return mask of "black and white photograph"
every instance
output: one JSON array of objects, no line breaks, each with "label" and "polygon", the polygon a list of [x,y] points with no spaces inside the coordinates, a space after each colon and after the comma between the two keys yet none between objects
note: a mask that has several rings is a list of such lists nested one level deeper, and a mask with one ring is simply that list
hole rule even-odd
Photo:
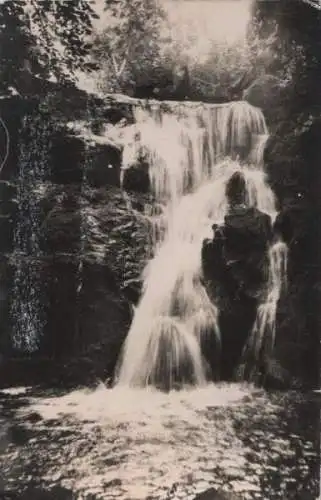
[{"label": "black and white photograph", "polygon": [[321,0],[0,0],[0,500],[320,500],[321,184]]}]

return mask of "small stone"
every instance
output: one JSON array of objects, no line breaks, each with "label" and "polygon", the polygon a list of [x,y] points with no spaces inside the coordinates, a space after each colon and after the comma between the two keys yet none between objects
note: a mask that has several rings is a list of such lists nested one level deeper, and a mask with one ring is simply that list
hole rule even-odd
[{"label": "small stone", "polygon": [[122,481],[118,478],[116,478],[108,482],[104,483],[104,487],[109,487],[107,488],[111,487],[120,486],[122,485]]},{"label": "small stone", "polygon": [[43,420],[41,415],[37,412],[32,412],[27,415],[26,415],[25,419],[30,422],[32,423],[36,423],[42,420]]}]

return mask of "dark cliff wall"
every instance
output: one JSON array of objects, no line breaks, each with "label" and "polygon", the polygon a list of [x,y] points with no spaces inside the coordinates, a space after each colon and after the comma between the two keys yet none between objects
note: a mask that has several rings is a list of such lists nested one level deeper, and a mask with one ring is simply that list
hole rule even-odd
[{"label": "dark cliff wall", "polygon": [[[125,296],[130,286],[139,287],[140,273],[143,266],[148,229],[147,224],[130,209],[120,189],[120,150],[109,145],[88,145],[81,139],[72,135],[65,125],[69,118],[88,118],[88,103],[77,102],[83,113],[67,99],[62,121],[60,111],[63,103],[53,93],[49,106],[38,99],[26,101],[16,98],[0,101],[0,114],[10,134],[10,153],[3,169],[0,187],[0,226],[1,234],[0,257],[0,306],[1,310],[0,343],[0,368],[2,384],[65,380],[71,383],[84,383],[111,376],[122,344],[129,327],[132,314],[131,297]],[[30,352],[15,345],[14,338],[16,334],[26,335],[27,325],[38,328],[38,348]],[[21,278],[19,273],[34,268],[36,277]],[[98,110],[97,115],[110,112],[110,122],[115,121],[115,110],[107,107],[107,111]],[[30,304],[36,300],[41,310],[40,316],[34,313]],[[23,287],[24,308],[19,307]],[[92,105],[90,112],[94,120],[96,107]],[[1,130],[0,139],[5,146],[4,134]],[[26,315],[24,320],[18,319],[24,311]],[[44,368],[36,369],[40,362],[44,363]],[[120,110],[118,120],[124,116]]]},{"label": "dark cliff wall", "polygon": [[266,26],[269,21],[276,20],[280,27],[280,32],[283,37],[302,47],[304,64],[298,63],[295,68],[292,84],[272,105],[269,116],[271,135],[265,154],[265,162],[271,184],[278,197],[284,224],[284,236],[290,248],[289,277],[289,287],[287,296],[280,305],[278,322],[277,355],[283,364],[314,386],[319,386],[318,362],[319,358],[320,294],[321,265],[318,249],[320,245],[320,195],[321,180],[320,171],[321,149],[320,141],[321,133],[320,111],[321,107],[321,96],[317,87],[320,80],[321,62],[321,11],[300,0],[281,0],[277,3],[262,0],[255,3],[255,14]]}]

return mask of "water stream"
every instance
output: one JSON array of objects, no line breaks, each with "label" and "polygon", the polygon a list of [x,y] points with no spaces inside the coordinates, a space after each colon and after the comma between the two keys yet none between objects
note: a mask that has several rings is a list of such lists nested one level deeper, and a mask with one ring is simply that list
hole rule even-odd
[{"label": "water stream", "polygon": [[[123,348],[122,357],[116,373],[118,384],[143,387],[150,384],[171,387],[177,383],[190,383],[200,386],[206,382],[206,370],[201,350],[201,340],[204,335],[216,335],[219,344],[220,336],[217,305],[210,300],[202,282],[201,249],[204,238],[212,236],[211,227],[213,223],[222,223],[228,207],[224,188],[233,171],[242,170],[246,180],[249,206],[254,206],[269,215],[273,221],[277,215],[274,195],[268,183],[263,165],[263,154],[268,132],[264,117],[260,110],[243,101],[221,105],[180,106],[175,103],[175,108],[163,110],[161,105],[136,106],[133,140],[126,141],[123,154],[123,171],[134,167],[137,157],[143,155],[148,160],[151,189],[158,206],[162,206],[162,214],[156,213],[150,217],[154,224],[153,241],[153,257],[145,268],[143,293]],[[264,300],[258,309],[257,318],[248,345],[258,351],[265,336],[269,336],[269,341],[273,349],[275,334],[275,318],[277,304],[286,275],[287,250],[284,243],[277,241],[270,250],[270,277]]]}]

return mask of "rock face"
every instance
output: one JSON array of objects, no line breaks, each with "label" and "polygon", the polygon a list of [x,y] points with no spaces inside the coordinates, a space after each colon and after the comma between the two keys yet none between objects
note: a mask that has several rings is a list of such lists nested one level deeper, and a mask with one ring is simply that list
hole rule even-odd
[{"label": "rock face", "polygon": [[275,363],[287,371],[287,380],[290,379],[294,385],[301,384],[314,387],[319,386],[319,378],[317,357],[319,350],[319,329],[316,311],[318,300],[319,261],[318,254],[314,250],[318,244],[319,206],[319,197],[316,193],[320,186],[318,162],[318,155],[315,155],[315,146],[320,136],[320,120],[312,118],[310,114],[289,115],[285,121],[278,123],[268,142],[264,158],[267,171],[273,188],[279,200],[280,215],[276,222],[279,232],[283,237],[289,248],[288,277],[287,291],[281,299],[278,307],[275,358],[271,364],[271,377],[275,369]]},{"label": "rock face", "polygon": [[82,183],[85,179],[88,184],[93,187],[99,187],[108,185],[120,187],[120,170],[121,154],[120,150],[107,144],[87,143],[80,137],[70,134],[66,134],[66,131],[60,130],[55,133],[52,139],[52,144],[50,153],[52,158],[52,162],[50,180],[55,183],[62,184]]},{"label": "rock face", "polygon": [[[139,294],[141,274],[147,256],[148,240],[148,224],[140,214],[129,208],[122,192],[116,188],[88,188],[81,191],[78,185],[47,185],[43,205],[44,210],[41,241],[42,255],[37,257],[38,267],[41,271],[42,293],[46,319],[44,329],[39,340],[39,355],[56,359],[58,363],[68,364],[68,379],[78,383],[88,383],[98,377],[106,379],[112,375],[122,345],[130,325],[132,314],[132,303],[136,301]],[[15,277],[17,260],[3,257],[0,307],[4,310],[0,349],[8,355],[12,350],[10,339],[12,289]]]},{"label": "rock face", "polygon": [[43,261],[44,280],[46,292],[46,313],[47,321],[39,351],[45,356],[53,356],[62,361],[67,359],[69,378],[78,382],[87,383],[98,377],[106,379],[112,375],[121,347],[129,328],[132,315],[131,303],[135,301],[131,292],[136,287],[138,295],[140,284],[140,275],[146,259],[148,238],[148,223],[129,208],[122,192],[116,188],[83,188],[80,194],[78,185],[71,185],[62,190],[61,186],[51,185],[47,187],[47,195],[44,201],[51,206],[46,208],[47,214],[43,223],[43,247],[45,254]]},{"label": "rock face", "polygon": [[[1,230],[0,259],[1,284],[0,291],[0,308],[2,312],[0,335],[0,352],[3,361],[0,365],[2,384],[34,383],[48,381],[89,384],[99,378],[104,380],[111,377],[132,318],[132,305],[138,298],[142,270],[147,256],[149,226],[140,211],[145,203],[144,196],[126,195],[120,190],[120,149],[112,145],[85,141],[73,135],[60,123],[50,123],[36,106],[30,110],[22,108],[15,121],[8,122],[13,128],[13,138],[6,173],[7,180],[0,183],[0,226]],[[41,304],[44,321],[39,333],[38,351],[31,353],[17,351],[13,341],[14,323],[13,311],[14,301],[21,300],[14,292],[18,269],[23,259],[26,265],[36,267],[41,285]],[[26,128],[26,115],[35,138],[35,146],[42,147],[46,160],[42,177],[32,179],[33,197],[19,187],[22,157],[19,153],[29,132]],[[19,248],[15,235],[23,217],[27,216],[32,228],[31,233],[21,232],[26,241],[19,241]],[[41,145],[43,119],[50,133]],[[26,281],[27,295],[33,293],[34,283]],[[3,108],[3,114],[9,113],[10,109]],[[36,156],[32,156],[33,161],[42,161]],[[31,309],[26,309],[26,314],[32,314]],[[30,162],[27,168],[33,168]]]}]

